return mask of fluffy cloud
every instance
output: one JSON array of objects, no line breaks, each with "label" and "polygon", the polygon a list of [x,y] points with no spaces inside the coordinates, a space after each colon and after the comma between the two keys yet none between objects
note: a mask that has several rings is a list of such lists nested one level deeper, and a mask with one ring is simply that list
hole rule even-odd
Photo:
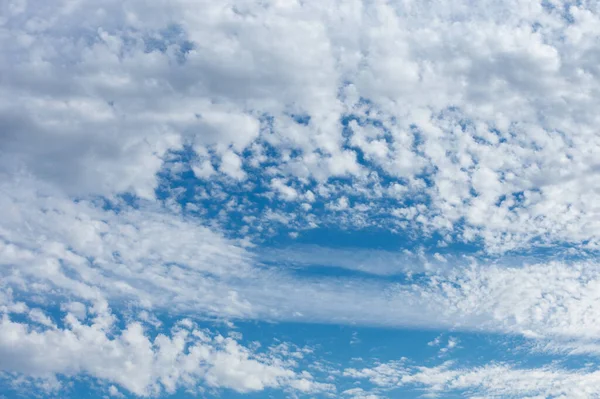
[{"label": "fluffy cloud", "polygon": [[[229,387],[242,392],[270,387],[310,387],[313,383],[227,338],[202,340],[185,325],[151,338],[138,322],[160,325],[148,312],[156,310],[222,319],[262,319],[476,330],[523,335],[536,340],[532,348],[563,353],[600,353],[597,304],[600,267],[596,260],[536,262],[530,265],[491,264],[484,259],[469,266],[458,256],[418,253],[299,249],[269,252],[253,246],[283,231],[297,237],[304,230],[322,226],[344,229],[376,228],[434,242],[431,247],[469,241],[490,254],[544,245],[551,253],[599,249],[598,119],[600,10],[592,2],[528,1],[394,1],[231,1],[224,4],[208,1],[69,1],[13,0],[0,5],[0,295],[2,349],[18,360],[1,369],[33,376],[54,387],[52,376],[88,374],[116,385],[108,392],[116,397],[122,389],[144,396],[185,386]],[[443,389],[479,387],[491,395],[507,393],[489,385],[484,373],[513,370],[497,366],[475,370],[440,369],[433,382],[413,370],[404,379]],[[284,262],[302,266],[327,265],[363,272],[365,277],[306,277],[284,268]],[[585,386],[595,374],[544,369],[540,377]],[[107,306],[141,309],[144,315],[117,331]],[[554,390],[519,388],[518,395],[577,395],[556,383]],[[62,325],[47,308],[56,303],[69,315]],[[234,375],[227,374],[231,361],[242,368]],[[405,276],[402,283],[389,282],[387,276]],[[139,375],[129,374],[122,364],[141,370]],[[370,393],[356,390],[344,394],[369,397]]]},{"label": "fluffy cloud", "polygon": [[[63,318],[63,327],[59,328],[50,322],[43,329],[30,323],[13,321],[9,313],[3,312],[0,324],[0,368],[11,376],[23,376],[45,384],[50,389],[60,389],[56,377],[90,376],[106,384],[115,384],[127,391],[139,396],[156,396],[163,393],[170,394],[182,387],[195,391],[208,388],[226,388],[241,392],[261,391],[267,388],[285,389],[308,393],[333,390],[334,386],[314,381],[307,372],[299,373],[292,368],[304,352],[269,351],[258,353],[242,345],[232,337],[224,337],[199,328],[188,319],[180,320],[171,330],[150,335],[147,325],[135,320],[130,321],[122,328],[115,326],[116,318],[104,303],[100,302],[89,309],[90,318],[81,317],[69,312]],[[118,389],[111,385],[108,392],[118,397]],[[40,316],[34,316],[33,321],[39,322]]]},{"label": "fluffy cloud", "polygon": [[[599,34],[598,11],[592,4],[514,0],[502,3],[440,0],[426,6],[409,2],[354,1],[342,4],[331,2],[233,1],[223,6],[210,2],[132,2],[95,1],[82,3],[6,2],[0,30],[3,84],[0,120],[3,129],[1,166],[3,171],[24,171],[54,183],[72,195],[130,193],[153,199],[159,173],[170,153],[186,148],[201,157],[210,152],[216,168],[205,162],[191,165],[199,179],[216,180],[230,188],[247,179],[287,181],[300,194],[311,190],[323,203],[344,195],[354,197],[352,206],[337,209],[331,218],[303,208],[284,220],[303,219],[295,228],[306,228],[316,223],[344,223],[355,228],[373,224],[392,229],[407,228],[427,234],[437,230],[456,240],[482,240],[490,251],[504,251],[533,243],[570,242],[597,248],[597,160],[598,53],[594,43]],[[284,188],[286,202],[305,200]],[[275,183],[271,190],[280,194],[282,187]],[[262,213],[261,223],[274,222]]]}]

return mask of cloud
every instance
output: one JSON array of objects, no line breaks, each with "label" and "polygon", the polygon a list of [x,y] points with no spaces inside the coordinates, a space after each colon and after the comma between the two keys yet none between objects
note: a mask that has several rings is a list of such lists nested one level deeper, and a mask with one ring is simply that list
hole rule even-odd
[{"label": "cloud", "polygon": [[[129,192],[146,199],[154,199],[160,173],[171,154],[187,149],[200,158],[209,151],[219,174],[205,160],[189,165],[200,179],[218,183],[228,195],[240,195],[236,185],[248,179],[269,185],[271,178],[286,182],[284,200],[297,203],[293,216],[274,220],[257,213],[256,224],[309,228],[316,223],[335,223],[355,228],[374,226],[395,230],[404,229],[426,236],[438,231],[449,240],[483,243],[490,253],[559,241],[598,248],[596,156],[599,144],[596,137],[598,94],[597,64],[598,10],[589,4],[510,1],[502,3],[437,0],[427,6],[403,2],[299,3],[234,1],[223,7],[209,2],[157,2],[149,9],[145,2],[133,1],[124,6],[114,1],[68,2],[52,8],[40,0],[6,6],[2,22],[2,76],[6,77],[0,110],[2,160],[0,169],[10,174],[28,173],[52,183],[74,196],[105,195]],[[346,206],[305,209],[304,194],[310,191],[319,203],[335,203],[341,198],[349,198]],[[248,204],[231,212],[247,212],[257,207]],[[274,184],[269,191],[280,194],[282,186]]]},{"label": "cloud", "polygon": [[113,385],[112,384],[109,388],[109,393],[111,397],[124,398],[125,396]]},{"label": "cloud", "polygon": [[349,389],[342,392],[342,395],[344,395],[354,399],[378,399],[382,397],[369,392],[367,392],[361,388],[351,388],[353,389]]},{"label": "cloud", "polygon": [[[590,3],[507,1],[434,0],[428,3],[365,1],[346,2],[246,1],[217,2],[96,0],[55,4],[35,0],[7,2],[0,7],[0,206],[0,304],[5,351],[14,350],[15,361],[2,369],[42,378],[49,389],[60,383],[56,375],[92,375],[129,392],[147,395],[187,386],[226,387],[243,392],[273,387],[310,391],[315,383],[228,338],[200,340],[189,327],[179,327],[152,338],[140,323],[160,325],[152,311],[219,319],[319,322],[482,331],[528,336],[532,349],[563,353],[600,353],[597,304],[600,269],[594,256],[600,244],[598,163],[599,9]],[[259,246],[275,235],[301,238],[304,231],[320,227],[348,230],[376,229],[412,238],[427,248],[400,255],[377,250],[354,251],[300,246],[279,251]],[[501,371],[523,386],[512,367],[497,365],[475,370],[451,368],[410,370],[403,381],[438,389],[475,389],[501,396],[494,374]],[[587,260],[546,260],[506,265],[482,256],[538,248],[557,253],[592,254]],[[542,379],[590,385],[594,373],[547,369],[539,371]],[[133,308],[140,317],[114,332],[115,316],[108,308]],[[556,381],[555,388],[521,388],[518,394],[577,395]],[[476,246],[471,261],[440,250],[465,242]],[[321,265],[363,273],[345,277],[311,275]],[[379,381],[396,381],[396,369],[389,365],[372,374]],[[70,315],[66,323],[52,317],[53,304]],[[371,392],[347,391],[347,395],[368,396]],[[129,361],[140,374],[121,368]]]},{"label": "cloud", "polygon": [[242,165],[242,161],[238,155],[231,151],[227,151],[222,157],[222,162],[220,166],[220,170],[227,175],[237,180],[244,180],[246,176],[245,172],[241,169]]},{"label": "cloud", "polygon": [[[27,281],[38,281],[40,295],[49,295],[51,291],[76,296],[87,301],[106,298],[135,298],[139,305],[149,307],[157,305],[166,306],[173,297],[183,298],[189,294],[188,299],[197,305],[204,303],[210,307],[216,304],[210,297],[224,305],[225,313],[244,313],[246,304],[236,301],[234,292],[221,296],[223,291],[219,292],[217,276],[232,275],[241,278],[252,270],[250,254],[243,248],[202,226],[163,212],[129,210],[121,212],[115,210],[105,211],[102,207],[86,201],[75,203],[57,194],[51,190],[43,194],[43,186],[25,188],[24,184],[0,198],[4,211],[1,234],[2,270],[7,282],[27,292]],[[196,276],[195,289],[187,282],[183,290],[181,284],[190,276]],[[45,237],[39,242],[38,237]],[[208,291],[202,289],[203,284]]]},{"label": "cloud", "polygon": [[[419,273],[424,273],[429,271],[443,273],[450,269],[445,265],[446,261],[435,255],[431,256],[421,249],[413,251],[406,250],[399,251],[351,247],[343,247],[339,248],[315,245],[299,244],[283,248],[263,247],[257,249],[258,259],[265,263],[309,268],[322,267],[341,268],[381,277]],[[454,263],[464,263],[464,257],[453,258]]]},{"label": "cloud", "polygon": [[457,338],[452,336],[448,337],[445,347],[442,342],[443,334],[431,341],[426,344],[429,346],[439,347],[438,356],[441,357],[446,355],[458,346],[461,341]]},{"label": "cloud", "polygon": [[598,371],[589,369],[563,369],[551,366],[536,368],[517,368],[507,364],[490,364],[479,367],[467,368],[458,367],[449,362],[433,367],[413,366],[396,362],[363,369],[346,369],[343,376],[353,379],[367,379],[376,386],[386,391],[404,387],[423,390],[433,397],[451,393],[460,393],[466,397],[475,398],[521,398],[525,397],[564,398],[596,398],[600,382]]},{"label": "cloud", "polygon": [[[101,306],[93,310],[89,320],[81,320],[70,312],[63,316],[64,327],[37,328],[30,324],[14,321],[5,313],[0,322],[0,351],[1,355],[0,367],[6,372],[43,381],[55,381],[56,377],[90,376],[104,383],[112,383],[129,392],[139,396],[156,396],[162,394],[172,394],[180,387],[195,390],[202,388],[224,388],[242,392],[262,391],[267,388],[283,389],[309,393],[333,390],[333,386],[315,381],[306,373],[298,373],[291,368],[285,353],[256,353],[230,337],[226,337],[199,328],[189,320],[183,319],[168,331],[150,336],[146,326],[138,321],[130,321],[121,328],[115,325],[116,318],[108,308]],[[110,396],[120,396],[119,390],[113,384],[109,388]]]},{"label": "cloud", "polygon": [[[56,297],[67,302],[107,301],[113,306],[128,303],[144,310],[166,310],[178,314],[206,316],[221,319],[256,319],[360,324],[369,325],[459,329],[467,331],[486,331],[515,334],[542,340],[582,340],[592,345],[599,337],[596,287],[600,279],[600,267],[595,261],[552,261],[530,264],[510,264],[471,260],[466,265],[458,259],[425,267],[428,258],[417,255],[395,258],[385,251],[360,251],[353,259],[345,251],[298,247],[298,254],[290,250],[263,255],[200,224],[198,220],[176,215],[151,203],[140,202],[136,209],[124,203],[115,203],[107,209],[104,202],[81,201],[75,202],[44,186],[24,179],[18,185],[4,184],[1,195],[0,242],[2,285],[18,301],[31,302],[33,286],[43,306],[31,305],[33,319],[48,325],[39,309]],[[285,264],[289,261],[304,267],[336,266],[367,272],[377,278],[298,275]],[[80,317],[86,317],[80,305],[74,303],[64,307]],[[12,304],[9,311],[27,311],[25,307]],[[390,281],[385,277],[396,273],[402,280]]]}]

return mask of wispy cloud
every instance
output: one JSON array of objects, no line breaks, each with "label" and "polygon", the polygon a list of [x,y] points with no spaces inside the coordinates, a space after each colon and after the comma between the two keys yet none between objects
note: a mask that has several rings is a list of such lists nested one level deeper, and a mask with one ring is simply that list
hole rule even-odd
[{"label": "wispy cloud", "polygon": [[574,398],[587,398],[596,397],[600,382],[600,372],[593,369],[563,369],[551,366],[530,369],[516,367],[506,364],[491,364],[479,367],[467,368],[458,367],[449,362],[433,367],[414,366],[398,362],[387,364],[381,364],[372,368],[356,369],[348,369],[344,371],[344,376],[351,379],[367,379],[379,389],[375,392],[391,392],[402,387],[410,387],[425,391],[430,397],[443,397],[444,394],[459,393],[464,397],[479,398],[565,397]]}]

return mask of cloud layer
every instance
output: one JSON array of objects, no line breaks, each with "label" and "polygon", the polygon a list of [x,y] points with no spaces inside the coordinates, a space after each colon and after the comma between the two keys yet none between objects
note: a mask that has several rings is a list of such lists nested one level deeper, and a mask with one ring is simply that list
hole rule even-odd
[{"label": "cloud layer", "polygon": [[[370,272],[355,256],[352,262],[344,261],[343,251],[324,252],[320,259],[315,248],[313,261],[302,252],[274,252],[269,265],[261,263],[254,250],[210,230],[195,220],[172,214],[149,203],[138,208],[118,211],[104,209],[103,205],[85,201],[74,202],[51,191],[44,193],[42,184],[28,186],[23,180],[19,186],[3,186],[1,240],[3,285],[26,297],[33,285],[37,294],[49,297],[75,298],[84,302],[109,301],[122,304],[129,303],[139,308],[230,319],[241,318],[351,323],[431,328],[444,327],[520,334],[536,338],[599,339],[598,322],[600,314],[596,306],[600,281],[600,265],[592,260],[547,262],[509,265],[471,258],[469,262],[457,258],[424,265],[423,258],[417,255],[397,258],[394,270],[404,280],[397,282],[389,281],[373,262],[373,278],[301,275],[288,268],[281,259],[302,258],[316,268],[329,264]],[[363,252],[375,259],[383,253]]]},{"label": "cloud layer", "polygon": [[[83,375],[99,380],[108,394],[163,395],[182,389],[197,391],[224,388],[245,392],[273,388],[300,394],[332,393],[336,387],[314,378],[293,361],[304,355],[263,350],[200,328],[191,319],[225,322],[240,320],[312,322],[496,333],[526,337],[530,350],[548,353],[597,356],[600,352],[600,264],[597,259],[600,242],[599,121],[600,10],[595,2],[458,0],[337,1],[253,0],[212,1],[10,0],[0,4],[0,368],[4,378],[61,390],[63,380]],[[544,366],[536,370],[496,363],[476,368],[446,364],[434,367],[409,366],[400,361],[345,371],[347,378],[368,379],[381,390],[349,389],[343,395],[367,398],[403,384],[425,388],[432,393],[462,391],[485,396],[589,397],[598,390],[597,371]],[[347,232],[381,231],[398,237],[400,252],[369,248],[328,248],[324,242],[278,248],[264,244],[274,237],[298,238],[318,228]],[[182,321],[159,332],[156,312]]]},{"label": "cloud layer", "polygon": [[566,242],[597,248],[597,135],[598,78],[597,61],[598,14],[595,5],[513,0],[507,3],[434,1],[429,3],[364,1],[345,2],[237,1],[224,4],[205,2],[118,2],[106,1],[49,3],[16,1],[5,3],[0,34],[2,49],[2,170],[30,173],[54,183],[73,195],[130,193],[154,199],[158,173],[172,153],[186,149],[192,156],[182,166],[204,183],[231,195],[241,183],[246,191],[258,186],[271,201],[268,212],[240,197],[232,209],[253,217],[246,224],[284,224],[300,230],[324,223],[360,227],[368,225],[441,234],[445,241],[483,241],[488,250],[498,252],[538,243]]}]

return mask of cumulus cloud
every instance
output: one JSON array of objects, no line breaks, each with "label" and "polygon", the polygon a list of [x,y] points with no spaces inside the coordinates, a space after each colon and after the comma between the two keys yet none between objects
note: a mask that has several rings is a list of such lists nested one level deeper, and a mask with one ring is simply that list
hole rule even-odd
[{"label": "cumulus cloud", "polygon": [[[249,177],[258,180],[282,179],[290,189],[274,184],[271,189],[288,201],[303,201],[290,191],[292,182],[297,193],[311,191],[324,203],[351,194],[353,206],[333,206],[347,225],[357,228],[374,224],[423,232],[442,231],[458,241],[482,240],[490,251],[500,252],[534,243],[571,242],[597,248],[597,160],[597,66],[598,9],[591,3],[572,4],[514,0],[502,3],[436,0],[432,3],[357,1],[344,4],[333,2],[231,2],[223,6],[208,2],[128,2],[98,1],[52,5],[39,1],[4,4],[1,35],[3,77],[0,121],[2,128],[2,171],[24,171],[54,183],[72,195],[130,193],[153,199],[159,173],[170,153],[188,149],[201,157],[209,150],[215,162],[190,165],[200,179],[215,179],[229,189]],[[297,217],[305,220],[304,229],[319,218],[323,223],[335,220],[298,208]]]},{"label": "cumulus cloud", "polygon": [[[202,388],[226,388],[241,392],[261,391],[267,388],[285,389],[308,393],[333,390],[333,385],[313,381],[311,374],[295,372],[290,366],[296,363],[287,358],[289,352],[273,352],[257,353],[230,337],[226,337],[200,328],[188,319],[181,320],[169,331],[149,334],[148,326],[139,321],[130,321],[122,328],[115,326],[116,318],[104,304],[100,303],[91,308],[91,318],[82,320],[70,312],[64,315],[63,327],[58,328],[50,323],[44,323],[48,328],[38,328],[31,324],[11,320],[10,314],[3,312],[0,324],[0,367],[3,371],[43,382],[56,381],[56,377],[90,376],[102,382],[116,384],[122,389],[139,396],[156,396],[162,394],[171,394],[182,387],[196,391]],[[114,384],[108,389],[111,396],[120,397],[120,393]],[[302,356],[302,352],[293,352],[293,360]],[[60,385],[54,385],[54,389],[59,389]]]},{"label": "cumulus cloud", "polygon": [[[259,356],[233,339],[195,336],[196,328],[182,325],[151,338],[141,323],[161,325],[150,313],[155,310],[221,319],[256,319],[438,328],[518,334],[534,339],[533,349],[566,353],[600,353],[597,303],[600,266],[596,260],[547,261],[510,265],[460,259],[438,249],[465,241],[481,249],[474,257],[537,247],[595,254],[600,242],[598,136],[600,10],[593,2],[433,0],[422,4],[409,1],[244,1],[116,1],[6,1],[0,7],[0,239],[0,350],[17,360],[2,364],[2,370],[42,379],[49,389],[60,383],[56,376],[90,375],[107,382],[109,395],[117,397],[122,390],[145,396],[185,387],[226,387],[245,392],[270,387],[308,391],[319,386],[290,368]],[[592,387],[595,371],[517,370],[499,364],[475,370],[451,368],[410,370],[398,377],[396,367],[380,368],[375,381],[425,385],[431,390],[478,389],[489,395],[585,395],[571,386]],[[332,227],[343,230],[373,228],[433,242],[432,255],[417,251],[400,255],[374,250],[352,251],[307,247],[268,252],[254,246],[282,232],[299,239],[308,228]],[[331,266],[365,273],[362,277],[300,276],[289,266]],[[115,316],[108,307],[132,306],[140,317],[113,331]],[[539,387],[526,386],[517,374],[539,376]],[[62,323],[47,308],[56,303],[68,315]],[[343,392],[346,396],[367,397],[375,394],[356,389]],[[497,380],[500,371],[513,380]],[[501,382],[517,391],[501,391]]]}]

